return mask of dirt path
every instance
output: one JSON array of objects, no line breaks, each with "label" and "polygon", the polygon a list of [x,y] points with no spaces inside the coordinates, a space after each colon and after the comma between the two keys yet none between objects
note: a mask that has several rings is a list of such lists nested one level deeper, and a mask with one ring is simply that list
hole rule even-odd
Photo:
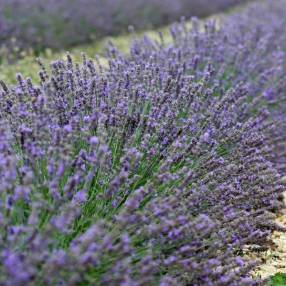
[{"label": "dirt path", "polygon": [[[254,274],[264,278],[266,278],[280,272],[281,273],[286,273],[286,232],[281,232],[275,231],[272,236],[272,238],[277,247],[273,250],[269,250],[262,254],[262,258],[265,263],[260,266]],[[277,223],[282,226],[286,227],[286,206],[283,210],[283,214],[276,219]],[[286,205],[286,194],[284,194],[284,201]],[[286,177],[282,179],[286,179]]]}]

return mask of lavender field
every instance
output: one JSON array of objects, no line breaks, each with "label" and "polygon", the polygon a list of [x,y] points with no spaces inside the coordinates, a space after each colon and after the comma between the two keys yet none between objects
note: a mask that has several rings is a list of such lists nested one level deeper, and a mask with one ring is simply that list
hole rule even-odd
[{"label": "lavender field", "polygon": [[[203,0],[144,0],[66,0],[60,1],[0,0],[0,267],[0,286],[182,286],[231,286],[286,285],[285,237],[286,145],[286,0]],[[99,53],[93,47],[102,37],[123,34],[128,32],[128,52],[107,39],[107,48]],[[73,51],[81,49],[84,42],[90,53],[82,53],[80,61]],[[152,36],[137,34],[142,29],[153,29]],[[51,49],[52,56],[47,57],[46,48]],[[23,76],[18,70],[24,70],[30,77]],[[32,60],[39,65],[35,71]],[[28,57],[27,49],[33,51]]]}]

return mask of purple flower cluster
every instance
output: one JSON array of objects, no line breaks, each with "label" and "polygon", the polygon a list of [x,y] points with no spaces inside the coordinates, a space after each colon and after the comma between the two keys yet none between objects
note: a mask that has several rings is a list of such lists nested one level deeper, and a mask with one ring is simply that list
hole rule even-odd
[{"label": "purple flower cluster", "polygon": [[84,56],[80,64],[73,62],[71,57],[51,63],[49,72],[39,59],[41,84],[37,87],[29,80],[17,75],[18,85],[10,87],[1,81],[0,127],[0,285],[110,285],[147,286],[151,285],[240,286],[261,285],[261,281],[252,279],[250,273],[257,262],[246,259],[242,254],[245,246],[255,244],[262,248],[266,246],[271,232],[279,227],[272,222],[274,213],[282,207],[281,195],[284,191],[282,162],[277,159],[286,146],[277,129],[283,121],[282,110],[276,102],[283,102],[285,87],[285,0],[252,5],[244,11],[227,17],[218,31],[214,22],[207,22],[203,30],[199,29],[197,20],[193,18],[192,29],[183,22],[172,26],[173,43],[169,45],[146,38],[135,39],[128,57],[124,56],[111,43],[108,49],[109,68],[103,67],[98,60],[92,61]]},{"label": "purple flower cluster", "polygon": [[63,0],[59,1],[55,0],[47,0],[43,1],[35,0],[0,0],[0,40],[1,46],[5,45],[11,52],[16,53],[20,49],[30,47],[37,49],[49,48],[64,48],[91,40],[94,36],[98,37],[127,31],[129,25],[133,25],[136,29],[149,28],[155,26],[162,25],[177,20],[183,15],[187,17],[192,16],[205,16],[242,2],[247,0],[163,0]]}]

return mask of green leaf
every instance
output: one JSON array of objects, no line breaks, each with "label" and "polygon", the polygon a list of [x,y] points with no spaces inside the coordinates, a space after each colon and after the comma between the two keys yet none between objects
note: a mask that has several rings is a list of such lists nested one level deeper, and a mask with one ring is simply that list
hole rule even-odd
[{"label": "green leaf", "polygon": [[270,280],[268,284],[266,285],[269,286],[286,286],[286,273],[276,273],[275,275],[270,277]]}]

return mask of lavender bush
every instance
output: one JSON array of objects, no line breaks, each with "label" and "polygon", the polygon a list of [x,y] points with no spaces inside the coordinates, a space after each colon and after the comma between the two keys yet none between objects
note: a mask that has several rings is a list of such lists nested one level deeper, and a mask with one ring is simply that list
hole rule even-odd
[{"label": "lavender bush", "polygon": [[91,40],[94,36],[98,37],[127,31],[129,25],[133,25],[136,29],[143,28],[148,28],[165,24],[177,19],[182,15],[187,16],[193,15],[200,16],[205,16],[239,3],[244,0],[216,0],[212,1],[206,0],[146,0],[65,0],[61,1],[49,0],[44,1],[34,0],[0,0],[0,43],[2,47],[6,46],[12,53],[17,54],[19,49],[33,47],[36,51],[47,47],[54,48],[64,48]]},{"label": "lavender bush", "polygon": [[[242,254],[245,246],[254,244],[262,248],[267,246],[269,234],[279,227],[272,222],[274,212],[282,208],[281,193],[286,189],[281,180],[283,169],[275,156],[282,147],[280,137],[273,138],[282,119],[276,100],[282,100],[285,86],[285,27],[285,0],[251,5],[246,11],[228,17],[220,31],[216,30],[213,22],[206,23],[204,31],[200,30],[195,18],[191,29],[183,22],[172,26],[173,45],[166,45],[163,38],[158,43],[147,38],[135,39],[128,57],[124,56],[111,43],[108,49],[109,68],[104,68],[98,60],[92,61],[84,56],[81,64],[74,63],[70,55],[63,61],[52,62],[50,73],[39,59],[41,84],[37,87],[29,80],[17,75],[18,85],[10,87],[1,81],[0,132],[0,285],[154,285],[235,286],[259,285],[264,282],[251,278],[250,273],[257,262],[246,259]],[[272,117],[268,111],[274,110]]]}]

